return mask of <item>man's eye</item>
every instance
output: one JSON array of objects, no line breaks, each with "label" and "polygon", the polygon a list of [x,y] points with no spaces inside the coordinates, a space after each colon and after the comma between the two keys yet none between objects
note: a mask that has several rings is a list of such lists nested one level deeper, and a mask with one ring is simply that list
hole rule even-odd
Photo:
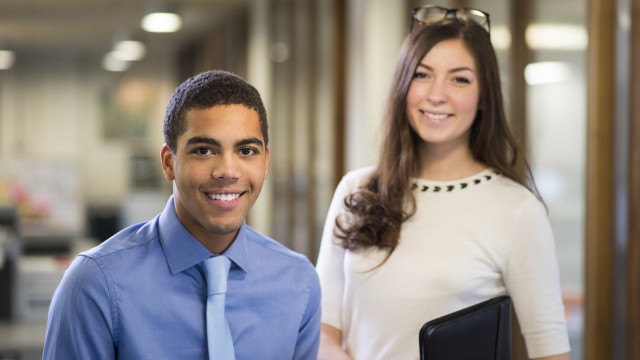
[{"label": "man's eye", "polygon": [[211,150],[207,148],[196,148],[194,152],[199,155],[208,155],[212,154]]},{"label": "man's eye", "polygon": [[242,148],[240,151],[241,154],[247,156],[252,155],[257,153],[257,151],[255,149],[251,148]]}]

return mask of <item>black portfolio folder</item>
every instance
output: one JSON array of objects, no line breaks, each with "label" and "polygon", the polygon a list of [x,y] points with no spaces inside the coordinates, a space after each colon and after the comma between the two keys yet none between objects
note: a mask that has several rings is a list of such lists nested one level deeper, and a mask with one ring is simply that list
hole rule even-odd
[{"label": "black portfolio folder", "polygon": [[419,333],[420,360],[465,360],[469,359],[496,360],[511,360],[511,339],[510,332],[511,300],[509,296],[499,296],[430,321],[423,325]]}]

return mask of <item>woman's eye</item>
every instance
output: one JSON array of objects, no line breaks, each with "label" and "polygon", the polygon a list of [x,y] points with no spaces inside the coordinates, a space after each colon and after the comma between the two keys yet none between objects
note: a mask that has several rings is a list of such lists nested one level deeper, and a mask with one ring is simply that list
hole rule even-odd
[{"label": "woman's eye", "polygon": [[454,80],[454,82],[462,84],[470,84],[471,82],[471,80],[465,77],[455,77]]},{"label": "woman's eye", "polygon": [[414,79],[424,79],[429,77],[429,75],[427,73],[423,72],[415,72],[413,76]]}]

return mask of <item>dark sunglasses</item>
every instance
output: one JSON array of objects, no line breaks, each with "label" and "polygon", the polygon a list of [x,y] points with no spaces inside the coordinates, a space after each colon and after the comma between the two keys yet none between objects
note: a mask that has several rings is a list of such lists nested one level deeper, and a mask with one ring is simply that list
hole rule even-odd
[{"label": "dark sunglasses", "polygon": [[468,8],[450,8],[434,5],[424,5],[424,6],[413,9],[410,30],[411,32],[414,22],[421,26],[427,26],[441,22],[447,19],[454,19],[462,23],[474,22],[481,26],[489,33],[490,31],[490,17],[489,13],[478,9]]}]

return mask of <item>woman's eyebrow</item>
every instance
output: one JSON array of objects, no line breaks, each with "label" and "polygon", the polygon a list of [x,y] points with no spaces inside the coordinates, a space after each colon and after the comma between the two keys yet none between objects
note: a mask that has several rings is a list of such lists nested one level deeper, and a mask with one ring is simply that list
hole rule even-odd
[{"label": "woman's eyebrow", "polygon": [[[462,67],[459,67],[451,69],[448,70],[449,73],[453,73],[463,71],[469,71],[474,72],[474,70],[472,68],[464,66],[460,66]],[[426,70],[433,71],[434,69],[430,66],[423,63],[420,63],[419,62],[418,67],[422,67],[426,69]]]}]

